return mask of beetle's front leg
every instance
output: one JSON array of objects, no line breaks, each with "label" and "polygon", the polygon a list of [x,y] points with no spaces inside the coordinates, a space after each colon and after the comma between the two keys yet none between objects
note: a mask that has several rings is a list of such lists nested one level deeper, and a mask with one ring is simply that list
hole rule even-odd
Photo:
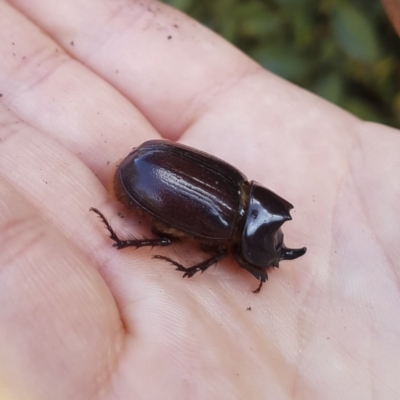
[{"label": "beetle's front leg", "polygon": [[146,246],[166,246],[172,244],[173,241],[169,238],[164,238],[166,237],[161,238],[147,239],[135,239],[121,240],[115,232],[104,215],[96,208],[90,208],[90,210],[96,213],[100,217],[102,221],[105,225],[110,234],[110,238],[114,241],[113,247],[120,249],[127,247],[134,247],[138,248]]},{"label": "beetle's front leg", "polygon": [[165,261],[169,262],[177,267],[176,270],[184,272],[183,277],[192,277],[196,273],[200,271],[203,272],[207,269],[212,265],[216,263],[227,255],[227,249],[224,247],[220,247],[214,255],[207,259],[191,267],[185,267],[179,263],[166,256],[158,255],[153,256],[153,258],[165,260]]}]

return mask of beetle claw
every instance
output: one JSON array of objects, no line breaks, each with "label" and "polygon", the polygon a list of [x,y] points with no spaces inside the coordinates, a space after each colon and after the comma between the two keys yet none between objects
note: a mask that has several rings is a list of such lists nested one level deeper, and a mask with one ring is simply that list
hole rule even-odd
[{"label": "beetle claw", "polygon": [[177,262],[166,256],[158,255],[153,256],[152,258],[161,259],[170,263],[176,266],[176,270],[181,271],[179,272],[184,272],[183,278],[187,277],[190,278],[198,272],[201,271],[201,274],[212,265],[217,263],[221,259],[226,256],[227,250],[224,246],[218,250],[216,254],[205,260],[191,267],[185,267],[181,264]]},{"label": "beetle claw", "polygon": [[[184,270],[183,278],[187,277],[190,278],[196,273],[200,270],[194,267],[191,268],[187,268],[181,267],[183,268],[176,268],[176,270],[183,272]],[[203,272],[205,271],[200,271]],[[191,269],[193,268],[193,270]]]},{"label": "beetle claw", "polygon": [[258,287],[258,288],[253,291],[251,291],[255,294],[259,293],[263,285],[263,281],[260,281],[260,283]]},{"label": "beetle claw", "polygon": [[160,259],[170,263],[177,267],[174,269],[181,272],[184,272],[183,277],[182,275],[183,278],[188,277],[192,277],[196,271],[190,271],[195,267],[187,268],[175,261],[168,257],[160,255],[156,255],[152,257],[155,259]]}]

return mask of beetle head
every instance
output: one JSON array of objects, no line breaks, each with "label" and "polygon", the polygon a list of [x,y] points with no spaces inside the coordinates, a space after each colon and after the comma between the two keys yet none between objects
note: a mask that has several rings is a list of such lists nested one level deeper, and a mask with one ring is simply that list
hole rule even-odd
[{"label": "beetle head", "polygon": [[301,256],[306,252],[306,248],[294,249],[287,248],[284,244],[283,240],[284,236],[280,226],[285,222],[292,219],[289,212],[293,207],[291,204],[273,192],[261,186],[255,182],[252,182],[250,190],[249,203],[241,238],[240,248],[238,257],[239,264],[245,269],[249,269],[249,265],[256,268],[266,268],[270,266],[278,267],[279,261],[295,259]]}]

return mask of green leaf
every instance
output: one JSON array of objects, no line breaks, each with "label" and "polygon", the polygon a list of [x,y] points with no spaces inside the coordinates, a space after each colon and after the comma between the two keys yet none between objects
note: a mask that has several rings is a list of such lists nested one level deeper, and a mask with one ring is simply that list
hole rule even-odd
[{"label": "green leaf", "polygon": [[250,2],[248,3],[244,3],[237,7],[236,13],[240,22],[239,28],[239,33],[245,37],[260,38],[264,38],[279,31],[282,23],[279,15],[275,12],[268,10],[263,4],[256,2]]},{"label": "green leaf", "polygon": [[362,100],[354,97],[348,97],[341,105],[350,112],[360,118],[364,120],[376,122],[384,122],[382,117],[373,106]]},{"label": "green leaf", "polygon": [[287,79],[297,82],[304,77],[308,69],[308,62],[302,58],[296,56],[289,51],[283,48],[277,46],[268,48],[264,47],[258,49],[252,53],[253,57],[262,64],[265,68],[278,75]]},{"label": "green leaf", "polygon": [[372,63],[380,58],[380,54],[377,35],[373,25],[365,15],[361,11],[345,3],[343,3],[338,6],[333,15],[332,26],[335,39],[341,48],[351,57],[357,60],[368,63]]},{"label": "green leaf", "polygon": [[190,0],[168,0],[170,1],[165,1],[165,2],[173,7],[181,10],[184,11],[188,10],[192,4],[192,1]]},{"label": "green leaf", "polygon": [[324,98],[332,102],[337,103],[339,102],[343,95],[343,89],[344,87],[343,80],[338,73],[332,73],[323,76],[320,80],[319,79],[313,89],[314,92]]},{"label": "green leaf", "polygon": [[314,1],[312,0],[276,0],[276,4],[277,3],[281,6],[286,7],[305,8],[313,6]]}]

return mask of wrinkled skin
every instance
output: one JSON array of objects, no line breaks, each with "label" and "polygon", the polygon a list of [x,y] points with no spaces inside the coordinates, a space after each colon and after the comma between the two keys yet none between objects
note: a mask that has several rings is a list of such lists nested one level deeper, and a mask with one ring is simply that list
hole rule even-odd
[{"label": "wrinkled skin", "polygon": [[[59,2],[44,0],[12,0],[0,3],[1,35],[0,229],[0,397],[10,399],[354,399],[398,399],[400,395],[400,313],[399,208],[400,132],[388,127],[359,120],[340,109],[266,71],[211,32],[176,11],[154,2],[74,0]],[[88,209],[98,206],[121,235],[133,235],[143,229],[107,191],[118,161],[141,141],[160,137],[177,140],[221,157],[294,204],[293,219],[284,226],[286,244],[290,247],[308,246],[308,254],[273,271],[260,294],[252,294],[258,282],[229,258],[203,274],[184,281],[172,266],[150,257],[159,253],[176,258],[176,249],[114,249],[101,222]],[[178,256],[187,261],[197,253],[184,248]]]}]

